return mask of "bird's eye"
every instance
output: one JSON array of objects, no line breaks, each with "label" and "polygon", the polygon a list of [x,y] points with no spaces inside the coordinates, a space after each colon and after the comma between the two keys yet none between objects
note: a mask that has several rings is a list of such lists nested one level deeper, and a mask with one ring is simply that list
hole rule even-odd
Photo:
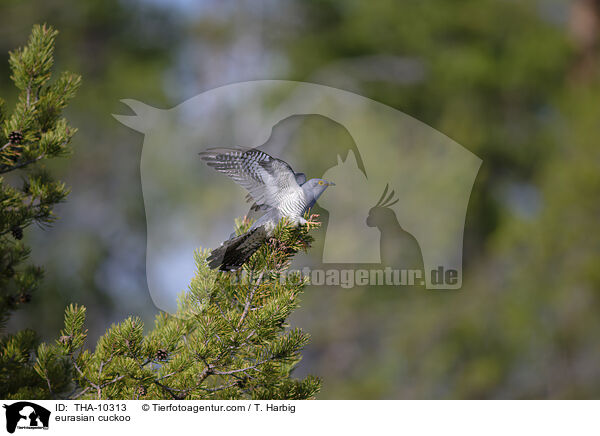
[{"label": "bird's eye", "polygon": [[319,183],[318,181],[319,185],[323,185],[323,181],[319,181]]}]

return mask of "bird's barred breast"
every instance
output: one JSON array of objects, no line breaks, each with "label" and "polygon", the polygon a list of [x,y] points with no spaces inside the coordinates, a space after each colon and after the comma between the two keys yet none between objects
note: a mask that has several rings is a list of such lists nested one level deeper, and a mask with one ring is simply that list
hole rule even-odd
[{"label": "bird's barred breast", "polygon": [[287,217],[294,221],[294,222],[304,214],[307,203],[305,195],[302,189],[288,189],[282,197],[278,208],[283,216]]}]

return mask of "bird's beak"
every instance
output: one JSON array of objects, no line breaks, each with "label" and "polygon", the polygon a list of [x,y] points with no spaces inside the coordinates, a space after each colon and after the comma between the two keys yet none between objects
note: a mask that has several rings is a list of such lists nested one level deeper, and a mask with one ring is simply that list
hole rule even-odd
[{"label": "bird's beak", "polygon": [[328,180],[327,185],[330,186],[335,186],[336,184],[332,182],[329,182]]}]

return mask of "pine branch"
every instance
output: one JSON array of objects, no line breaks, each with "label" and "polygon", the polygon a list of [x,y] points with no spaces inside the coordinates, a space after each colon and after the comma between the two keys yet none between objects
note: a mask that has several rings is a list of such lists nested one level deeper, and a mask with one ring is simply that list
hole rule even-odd
[{"label": "pine branch", "polygon": [[260,273],[260,274],[256,284],[248,296],[246,300],[246,302],[243,313],[242,314],[238,323],[237,329],[239,330],[241,328],[250,308],[250,305],[254,297],[254,295],[256,291],[260,285],[261,282],[264,274],[264,271]]},{"label": "pine branch", "polygon": [[65,326],[58,344],[69,358],[76,374],[77,389],[72,390],[71,398],[219,399],[224,398],[312,398],[319,389],[319,380],[312,377],[297,381],[291,377],[291,372],[300,358],[299,352],[308,341],[308,335],[297,329],[286,330],[285,320],[297,305],[297,299],[306,282],[297,277],[280,283],[278,275],[284,272],[291,258],[298,250],[307,248],[312,240],[306,229],[298,229],[283,221],[276,231],[273,243],[264,245],[251,259],[253,272],[245,275],[211,271],[206,264],[207,252],[198,252],[196,258],[198,271],[187,293],[181,297],[178,313],[171,315],[161,313],[157,316],[154,329],[144,336],[142,322],[134,317],[111,327],[99,341],[94,352],[83,351],[85,309],[73,305],[65,311]]},{"label": "pine branch", "polygon": [[[0,177],[0,329],[4,328],[11,313],[31,301],[43,276],[42,268],[25,264],[31,250],[21,241],[27,228],[32,224],[43,226],[51,224],[56,218],[53,213],[54,206],[65,199],[68,191],[64,184],[52,180],[50,176],[39,168],[38,163],[49,159],[67,154],[72,137],[76,132],[60,114],[74,96],[80,84],[79,76],[69,73],[62,73],[53,83],[52,73],[54,45],[57,32],[52,27],[35,25],[27,45],[10,53],[9,60],[12,81],[20,92],[12,112],[7,116],[3,102],[0,98],[0,145],[0,175],[11,173],[20,174],[24,182],[19,186]],[[13,356],[18,349],[22,358],[8,369],[0,372],[0,396],[7,398],[55,398],[72,386],[71,368],[68,359],[60,349],[42,344],[22,334],[0,337],[0,355]]]},{"label": "pine branch", "polygon": [[[54,44],[57,33],[52,27],[35,25],[27,45],[10,53],[9,62],[12,72],[11,78],[20,92],[12,114],[6,118],[4,111],[0,111],[0,143],[4,144],[0,149],[0,175],[9,173],[35,170],[36,163],[68,153],[70,141],[77,130],[69,127],[67,122],[60,113],[74,96],[81,82],[79,76],[64,72],[55,82],[51,84]],[[13,241],[22,239],[25,228],[34,223],[43,226],[52,222],[55,218],[52,210],[55,205],[64,199],[68,192],[64,185],[53,181],[47,173],[39,172],[25,173],[26,181],[22,186],[12,186],[0,178],[0,320],[6,321],[11,311],[20,306],[22,301],[30,301],[35,286],[22,287],[24,283],[31,285],[36,280],[27,269],[19,269],[29,253]],[[20,298],[26,294],[28,298]]]}]

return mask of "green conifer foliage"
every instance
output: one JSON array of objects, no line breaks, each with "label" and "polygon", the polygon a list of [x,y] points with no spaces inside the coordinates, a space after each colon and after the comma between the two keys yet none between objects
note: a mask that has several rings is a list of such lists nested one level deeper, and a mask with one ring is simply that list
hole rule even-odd
[{"label": "green conifer foliage", "polygon": [[197,272],[188,289],[180,298],[178,312],[172,315],[161,313],[156,317],[154,329],[144,336],[144,326],[139,318],[131,317],[117,325],[113,325],[99,341],[93,353],[82,348],[87,333],[84,328],[85,308],[75,305],[66,309],[65,327],[55,345],[39,347],[36,370],[51,387],[52,381],[47,375],[66,362],[72,364],[75,383],[69,398],[130,399],[312,399],[320,388],[320,380],[311,376],[301,380],[291,378],[291,372],[300,359],[300,351],[310,338],[298,328],[290,329],[285,320],[298,305],[298,297],[306,283],[300,275],[294,274],[287,276],[285,272],[293,255],[299,250],[308,248],[312,240],[306,228],[296,228],[282,221],[273,238],[254,255],[240,272],[218,272],[207,268],[207,251],[197,251],[196,256]]},{"label": "green conifer foliage", "polygon": [[[34,223],[45,227],[54,221],[53,207],[67,196],[68,190],[62,182],[54,181],[42,166],[44,160],[68,154],[71,140],[76,131],[61,115],[68,102],[73,98],[80,84],[80,76],[66,72],[51,81],[54,43],[57,32],[49,26],[38,26],[33,28],[28,44],[23,48],[10,53],[9,61],[12,72],[11,78],[20,93],[11,114],[7,113],[4,102],[0,99],[0,330],[4,329],[11,312],[31,301],[43,274],[42,269],[25,263],[31,251],[22,240],[25,229]],[[15,397],[40,398],[48,388],[33,369],[34,351],[39,341],[34,331],[26,330],[13,335],[3,335],[0,339],[0,397],[7,398]],[[47,368],[57,389],[65,388],[69,383],[66,367],[57,361],[55,366]]]}]

